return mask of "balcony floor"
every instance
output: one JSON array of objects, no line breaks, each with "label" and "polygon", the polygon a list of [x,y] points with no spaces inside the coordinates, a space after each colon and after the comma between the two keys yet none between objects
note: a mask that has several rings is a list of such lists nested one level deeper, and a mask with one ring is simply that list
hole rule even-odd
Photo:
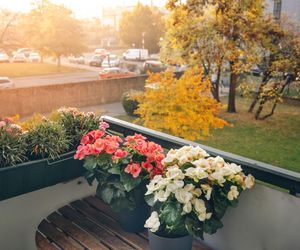
[{"label": "balcony floor", "polygon": [[[94,250],[102,249],[125,250],[134,250],[132,249],[144,250],[149,249],[147,236],[147,232],[136,234],[123,231],[117,221],[117,217],[108,206],[95,196],[91,196],[82,200],[78,200],[63,207],[54,212],[41,222],[36,233],[36,244],[38,249],[45,250],[63,249],[68,250],[87,249]],[[208,250],[210,249],[194,239],[193,246],[193,250]]]}]

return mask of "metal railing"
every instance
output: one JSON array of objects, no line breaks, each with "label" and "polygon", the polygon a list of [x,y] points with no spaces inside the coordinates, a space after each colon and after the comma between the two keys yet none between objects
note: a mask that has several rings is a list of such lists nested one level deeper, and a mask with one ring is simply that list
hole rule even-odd
[{"label": "metal railing", "polygon": [[102,116],[102,120],[106,122],[110,125],[110,130],[125,136],[137,133],[143,134],[145,136],[149,139],[159,144],[163,147],[168,149],[173,148],[178,148],[187,145],[199,146],[208,152],[212,156],[221,156],[226,161],[240,165],[246,174],[250,173],[258,180],[271,185],[288,190],[291,195],[297,195],[300,191],[300,173],[291,171],[268,164],[223,151],[197,143],[183,139],[150,129],[115,118],[108,116]]}]

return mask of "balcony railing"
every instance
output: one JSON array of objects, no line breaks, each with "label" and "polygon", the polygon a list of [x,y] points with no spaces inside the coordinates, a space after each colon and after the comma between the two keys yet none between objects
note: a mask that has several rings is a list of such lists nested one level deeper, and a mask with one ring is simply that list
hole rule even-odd
[{"label": "balcony railing", "polygon": [[223,151],[210,147],[194,142],[186,140],[160,132],[156,131],[137,125],[108,116],[103,116],[102,119],[110,125],[110,129],[112,132],[116,132],[125,136],[134,134],[135,133],[141,133],[149,139],[168,149],[173,148],[179,148],[185,145],[199,146],[208,152],[212,156],[221,156],[226,161],[240,165],[246,174],[251,173],[258,180],[263,182],[288,191],[292,195],[297,195],[300,191],[300,173],[291,171],[268,164]]}]

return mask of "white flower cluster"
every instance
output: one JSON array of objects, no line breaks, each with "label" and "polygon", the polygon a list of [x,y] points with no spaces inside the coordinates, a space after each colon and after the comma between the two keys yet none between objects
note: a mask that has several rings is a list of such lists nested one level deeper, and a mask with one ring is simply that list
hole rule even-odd
[{"label": "white flower cluster", "polygon": [[[227,195],[228,200],[232,200],[237,199],[239,194],[238,187],[244,189],[253,187],[254,183],[254,177],[250,175],[245,176],[240,166],[232,163],[226,163],[222,157],[211,157],[200,147],[185,146],[177,150],[170,150],[163,161],[166,171],[164,176],[158,175],[153,178],[147,186],[147,190],[146,195],[154,194],[154,201],[164,202],[171,197],[175,197],[178,202],[182,204],[183,214],[195,213],[200,221],[211,219],[212,213],[208,212],[205,203],[210,201],[213,188],[212,185],[218,185],[222,187],[227,180],[231,183],[230,190]],[[151,216],[146,222],[145,227],[149,228],[152,232],[156,232],[160,225],[158,212],[153,212]],[[186,163],[190,164],[181,168]]]}]

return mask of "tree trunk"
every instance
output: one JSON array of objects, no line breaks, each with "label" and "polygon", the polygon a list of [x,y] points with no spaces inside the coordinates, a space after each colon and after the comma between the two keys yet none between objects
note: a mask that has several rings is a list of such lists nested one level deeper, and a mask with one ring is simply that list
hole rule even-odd
[{"label": "tree trunk", "polygon": [[238,77],[236,73],[234,72],[233,71],[233,62],[230,62],[230,87],[229,92],[228,103],[227,112],[232,113],[236,113],[235,101],[236,89],[237,79]]},{"label": "tree trunk", "polygon": [[269,82],[270,78],[269,74],[265,74],[262,80],[262,82],[259,88],[258,92],[255,93],[254,99],[250,106],[248,110],[249,113],[252,113],[254,108],[256,105],[263,90],[263,87]]},{"label": "tree trunk", "polygon": [[[266,115],[259,119],[263,120],[273,115],[276,108],[277,107],[278,99],[276,98],[271,111],[270,113]],[[286,86],[288,86],[291,82],[291,77],[288,76],[284,84],[280,90],[278,94],[280,94],[278,95],[282,94]]]}]

